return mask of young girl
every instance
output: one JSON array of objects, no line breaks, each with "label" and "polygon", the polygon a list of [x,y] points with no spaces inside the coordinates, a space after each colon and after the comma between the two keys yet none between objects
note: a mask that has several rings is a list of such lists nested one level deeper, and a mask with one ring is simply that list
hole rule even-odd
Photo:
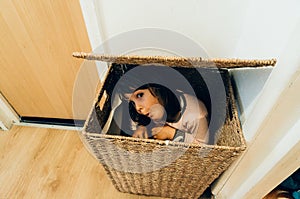
[{"label": "young girl", "polygon": [[129,111],[131,118],[137,125],[136,129],[133,134],[133,137],[140,138],[147,138],[152,137],[155,139],[164,140],[168,140],[191,143],[192,142],[208,143],[208,122],[207,118],[208,114],[207,110],[204,104],[194,96],[177,91],[174,94],[170,89],[158,84],[150,83],[142,86],[136,89],[131,93],[126,94],[126,98],[129,99]]}]

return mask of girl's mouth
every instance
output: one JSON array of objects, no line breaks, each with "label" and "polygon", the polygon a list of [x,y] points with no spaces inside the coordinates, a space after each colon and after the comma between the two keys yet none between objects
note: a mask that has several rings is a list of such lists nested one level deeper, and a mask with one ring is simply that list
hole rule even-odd
[{"label": "girl's mouth", "polygon": [[146,114],[147,117],[152,118],[152,114],[151,116],[150,112]]}]

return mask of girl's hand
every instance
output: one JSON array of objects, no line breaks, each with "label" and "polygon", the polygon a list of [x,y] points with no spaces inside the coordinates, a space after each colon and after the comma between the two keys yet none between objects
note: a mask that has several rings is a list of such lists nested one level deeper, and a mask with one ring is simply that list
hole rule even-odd
[{"label": "girl's hand", "polygon": [[152,128],[152,135],[154,139],[163,140],[172,140],[175,134],[176,130],[176,129],[168,125],[166,125],[164,126],[156,127]]},{"label": "girl's hand", "polygon": [[134,132],[132,136],[132,137],[137,138],[143,138],[147,139],[148,137],[147,128],[144,126],[138,126],[136,130]]}]

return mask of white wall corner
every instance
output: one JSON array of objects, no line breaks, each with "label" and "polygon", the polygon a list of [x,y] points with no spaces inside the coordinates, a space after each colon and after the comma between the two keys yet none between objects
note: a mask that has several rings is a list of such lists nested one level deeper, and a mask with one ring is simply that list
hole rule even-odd
[{"label": "white wall corner", "polygon": [[[300,163],[299,157],[300,143],[299,124],[300,126],[300,95],[296,94],[300,89],[300,63],[298,63],[299,68],[293,74],[290,78],[290,81],[285,84],[284,90],[278,90],[279,96],[275,98],[275,101],[268,110],[267,116],[260,120],[258,114],[262,114],[261,111],[267,111],[261,106],[271,102],[264,92],[259,99],[260,100],[254,108],[250,115],[251,119],[247,120],[245,125],[248,126],[242,130],[254,135],[247,143],[247,149],[242,155],[219,179],[213,188],[213,194],[218,198],[261,198],[270,191],[299,167]],[[274,84],[273,79],[276,74],[270,76],[272,84],[265,85],[269,89],[274,90],[278,85]],[[252,130],[256,132],[248,132]],[[260,122],[258,127],[256,126]]]},{"label": "white wall corner", "polygon": [[[299,55],[300,49],[300,23],[297,23],[282,52],[275,67],[268,78],[253,106],[242,126],[245,137],[248,145],[246,150],[230,168],[219,178],[212,191],[216,198],[228,198],[232,199],[249,198],[261,198],[270,191],[284,179],[294,172],[300,166],[299,153],[299,141],[300,136],[299,132],[300,108],[300,97],[299,93],[300,87],[300,59]],[[249,85],[255,82],[244,82]]]},{"label": "white wall corner", "polygon": [[100,27],[101,27],[98,23],[98,18],[96,12],[96,8],[94,4],[94,1],[84,0],[80,0],[80,4],[83,16],[85,22],[88,35],[92,49],[93,50],[95,49],[102,44],[103,40],[102,35],[101,37]]},{"label": "white wall corner", "polygon": [[[249,159],[249,153],[256,153],[263,149],[263,147],[259,147],[256,151],[247,150],[244,155],[239,158],[229,169],[230,173],[226,172],[213,186],[212,191],[216,199],[239,199],[244,198],[242,199],[262,198],[280,183],[297,170],[300,164],[300,137],[299,133],[300,123],[299,119],[294,126],[289,129],[278,143],[274,144],[274,148],[270,150],[268,154],[259,162],[255,161],[255,157],[253,162],[249,162],[251,169],[247,168],[244,159]],[[238,165],[246,166],[242,170]],[[254,143],[253,147],[258,147]],[[237,172],[234,174],[231,172]]]},{"label": "white wall corner", "polygon": [[[80,0],[80,3],[83,16],[86,26],[91,47],[92,47],[92,51],[95,53],[102,53],[109,54],[109,48],[108,43],[104,41],[108,39],[107,38],[105,31],[105,26],[104,17],[102,14],[103,12],[101,11],[102,7],[101,5],[101,1],[93,0],[94,1],[86,0]],[[107,70],[108,66],[106,63],[95,61],[100,79],[101,80],[103,81]]]},{"label": "white wall corner", "polygon": [[239,109],[239,115],[242,126],[245,122],[246,118],[248,118],[267,80],[273,68],[271,67],[263,67],[261,68],[248,68],[234,69],[230,70],[230,73],[233,79],[234,83],[235,94],[236,96]]}]

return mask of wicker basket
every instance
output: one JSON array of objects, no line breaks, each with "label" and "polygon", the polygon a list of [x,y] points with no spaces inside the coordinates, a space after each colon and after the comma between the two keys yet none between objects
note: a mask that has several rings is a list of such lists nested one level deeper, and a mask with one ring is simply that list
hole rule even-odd
[{"label": "wicker basket", "polygon": [[[275,64],[276,60],[264,60],[260,61],[254,60],[205,60],[198,58],[151,57],[123,56],[107,56],[103,55],[99,56],[83,53],[77,53],[73,56],[82,58],[113,62],[110,67],[105,81],[96,99],[93,107],[85,124],[84,129],[80,135],[85,145],[104,167],[107,173],[116,189],[122,192],[144,195],[174,198],[198,198],[222,172],[226,170],[229,166],[241,153],[246,147],[239,121],[234,97],[230,77],[226,69],[219,68],[244,67],[257,67],[271,65]],[[224,123],[215,131],[213,144],[193,144],[163,141],[148,139],[141,139],[117,135],[110,127],[106,134],[102,134],[100,129],[104,127],[112,110],[110,101],[112,96],[112,90],[118,80],[128,68],[132,68],[138,65],[148,63],[158,63],[173,67],[187,77],[197,92],[204,92],[205,90],[199,78],[193,68],[205,66],[201,74],[220,73],[226,89],[226,118]]]}]

